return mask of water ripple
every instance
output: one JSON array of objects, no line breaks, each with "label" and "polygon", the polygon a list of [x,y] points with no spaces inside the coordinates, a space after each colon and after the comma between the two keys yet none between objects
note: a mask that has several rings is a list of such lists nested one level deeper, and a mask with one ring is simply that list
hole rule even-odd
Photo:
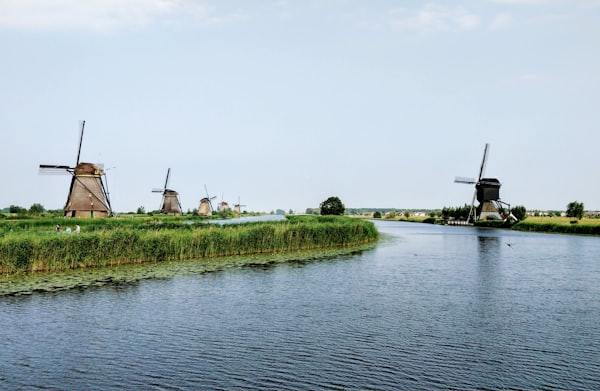
[{"label": "water ripple", "polygon": [[[0,389],[37,389],[264,390],[563,389],[600,390],[600,345],[600,301],[590,299],[600,295],[599,239],[549,236],[385,222],[379,226],[388,235],[384,245],[360,254],[318,258],[309,262],[273,263],[256,267],[233,267],[214,273],[205,272],[161,274],[162,278],[137,279],[131,283],[104,281],[100,286],[34,295],[0,297]],[[504,249],[505,233],[514,245],[510,253]],[[576,248],[577,258],[569,256]]]}]

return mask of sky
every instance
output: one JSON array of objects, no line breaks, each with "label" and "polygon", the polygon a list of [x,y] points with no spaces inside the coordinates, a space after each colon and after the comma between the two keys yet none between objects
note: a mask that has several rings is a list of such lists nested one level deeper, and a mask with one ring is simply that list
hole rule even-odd
[{"label": "sky", "polygon": [[529,209],[564,210],[570,201],[583,202],[586,210],[600,210],[600,153],[600,0],[441,0],[435,1],[293,0],[0,0],[0,201],[0,207],[42,204],[47,210],[64,207],[71,177],[38,175],[39,164],[76,164],[80,119],[86,122],[80,161],[105,164],[112,208],[118,212],[159,209],[162,196],[150,191],[164,185],[167,169],[171,169],[169,187],[179,192],[183,210],[193,210],[207,193],[231,204],[241,202],[247,211],[304,211],[335,195],[349,208],[439,209],[471,202],[474,186],[454,183],[455,176],[477,177],[486,142],[490,144],[485,176],[500,179],[502,201]]}]

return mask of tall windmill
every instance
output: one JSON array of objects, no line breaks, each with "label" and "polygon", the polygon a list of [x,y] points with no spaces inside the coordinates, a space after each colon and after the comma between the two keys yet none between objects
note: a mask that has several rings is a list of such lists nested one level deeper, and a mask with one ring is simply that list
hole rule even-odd
[{"label": "tall windmill", "polygon": [[205,216],[211,216],[213,211],[213,209],[211,201],[216,198],[216,196],[210,197],[206,185],[204,185],[206,193],[206,197],[202,198],[200,201],[200,205],[198,211],[198,215]]},{"label": "tall windmill", "polygon": [[246,207],[246,205],[242,205],[240,202],[240,197],[238,197],[238,203],[236,204],[234,204],[234,211],[238,213],[241,213],[241,209],[242,207]]},{"label": "tall windmill", "polygon": [[[490,145],[486,142],[478,177],[477,179],[461,177],[456,177],[454,183],[475,184],[475,190],[472,201],[468,219],[469,222],[474,211],[475,213],[474,218],[475,222],[484,219],[503,219],[500,213],[503,210],[502,205],[507,205],[510,211],[510,205],[505,203],[500,200],[500,192],[501,182],[496,178],[488,178],[484,177]],[[475,198],[479,203],[475,210]]]},{"label": "tall windmill", "polygon": [[97,164],[80,162],[80,155],[85,125],[85,121],[79,121],[79,143],[76,162],[73,167],[65,165],[53,165],[41,164],[39,167],[39,174],[70,174],[72,177],[68,197],[64,209],[64,215],[67,217],[90,217],[90,218],[111,216],[112,212],[106,182],[106,175],[102,164]]},{"label": "tall windmill", "polygon": [[182,215],[182,209],[179,198],[179,193],[174,190],[168,188],[168,184],[170,177],[170,167],[168,169],[164,186],[162,189],[156,188],[151,191],[154,193],[162,193],[162,198],[160,210],[164,214]]}]

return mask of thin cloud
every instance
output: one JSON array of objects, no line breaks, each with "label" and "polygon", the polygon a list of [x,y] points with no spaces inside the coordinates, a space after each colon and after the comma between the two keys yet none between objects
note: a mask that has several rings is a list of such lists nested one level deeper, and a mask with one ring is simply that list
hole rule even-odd
[{"label": "thin cloud", "polygon": [[506,28],[514,24],[515,20],[513,16],[511,14],[507,13],[501,13],[496,15],[493,19],[490,24],[490,28],[496,30],[498,30]]},{"label": "thin cloud", "polygon": [[155,24],[172,24],[178,20],[186,18],[206,20],[210,10],[207,6],[192,0],[88,0],[84,1],[74,0],[17,0],[0,2],[0,29],[44,31],[81,30],[104,32],[122,28],[137,27]]},{"label": "thin cloud", "polygon": [[395,11],[392,25],[394,28],[416,30],[427,33],[456,29],[471,30],[479,27],[481,23],[481,17],[462,8],[449,8],[429,3],[424,6],[415,12],[411,12],[404,9]]}]

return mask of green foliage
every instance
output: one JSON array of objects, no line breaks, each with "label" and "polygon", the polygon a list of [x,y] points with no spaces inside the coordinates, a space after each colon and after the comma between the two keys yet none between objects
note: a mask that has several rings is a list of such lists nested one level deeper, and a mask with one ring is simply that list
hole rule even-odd
[{"label": "green foliage", "polygon": [[28,211],[24,208],[16,205],[10,205],[9,208],[9,213],[18,214],[24,214]]},{"label": "green foliage", "polygon": [[466,204],[461,207],[444,207],[441,213],[442,219],[447,220],[452,219],[466,221],[468,218],[471,209],[471,205]]},{"label": "green foliage", "polygon": [[584,211],[584,204],[582,203],[577,201],[573,201],[568,204],[566,213],[567,217],[571,217],[575,218],[580,219],[583,217]]},{"label": "green foliage", "polygon": [[222,209],[216,212],[215,215],[222,219],[225,219],[232,218],[235,216],[235,212],[231,209],[227,208],[226,209]]},{"label": "green foliage", "polygon": [[600,224],[566,224],[550,222],[541,223],[539,222],[522,221],[512,226],[512,229],[520,231],[535,232],[543,232],[554,233],[571,234],[594,235],[600,235]]},{"label": "green foliage", "polygon": [[520,206],[513,206],[515,207],[511,208],[511,212],[519,221],[524,220],[527,216],[527,212],[525,206],[522,206],[518,205]]},{"label": "green foliage", "polygon": [[489,228],[510,228],[512,223],[508,220],[491,219],[489,220],[481,220],[474,223],[474,225],[478,227]]},{"label": "green foliage", "polygon": [[[131,263],[170,261],[225,256],[350,246],[375,241],[379,235],[373,223],[363,220],[340,216],[293,216],[283,221],[246,223],[242,224],[205,224],[202,219],[190,217],[182,218],[164,216],[160,218],[92,219],[73,220],[69,219],[42,219],[22,221],[0,222],[0,273],[24,271],[57,270],[86,267],[93,267]],[[69,223],[81,223],[81,234],[57,232],[53,228],[58,223],[65,227]]]},{"label": "green foliage", "polygon": [[136,214],[145,214],[146,212],[144,206],[139,206],[137,209]]},{"label": "green foliage", "polygon": [[35,203],[31,205],[29,209],[29,213],[35,215],[40,215],[45,212],[45,208],[40,204],[39,203]]},{"label": "green foliage", "polygon": [[345,207],[341,200],[336,196],[331,196],[320,204],[320,215],[344,215]]},{"label": "green foliage", "polygon": [[374,219],[375,218],[380,218],[382,217],[381,212],[377,211],[373,214]]}]

